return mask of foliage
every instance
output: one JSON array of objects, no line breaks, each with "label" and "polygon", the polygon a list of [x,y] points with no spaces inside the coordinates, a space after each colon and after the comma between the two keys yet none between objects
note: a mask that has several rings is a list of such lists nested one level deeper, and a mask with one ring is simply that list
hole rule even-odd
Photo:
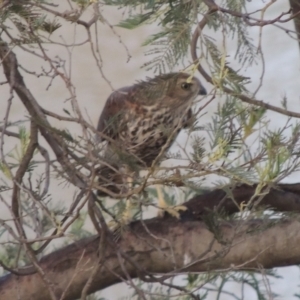
[{"label": "foliage", "polygon": [[[6,81],[0,84],[7,96],[7,104],[0,127],[1,140],[0,145],[0,202],[9,216],[1,220],[0,240],[3,244],[0,253],[0,262],[6,269],[4,273],[33,263],[28,255],[28,246],[37,259],[59,247],[92,235],[97,229],[97,225],[89,226],[90,219],[98,212],[103,218],[96,217],[98,222],[122,221],[128,198],[132,200],[131,206],[135,208],[131,220],[142,220],[148,207],[157,206],[158,191],[153,188],[153,183],[163,185],[163,196],[171,206],[182,203],[210,186],[223,189],[228,197],[232,197],[231,189],[242,184],[257,185],[255,192],[246,204],[240,204],[238,214],[229,217],[225,210],[207,212],[203,220],[218,242],[226,247],[231,247],[231,241],[224,240],[220,228],[221,221],[276,220],[286,216],[255,210],[263,194],[268,193],[273,186],[298,171],[300,166],[299,151],[300,126],[289,109],[287,98],[283,96],[282,109],[254,99],[263,83],[265,60],[260,41],[254,43],[248,28],[252,26],[263,27],[272,24],[283,23],[279,17],[267,21],[264,16],[270,4],[262,3],[257,11],[248,12],[248,1],[233,0],[217,2],[218,9],[208,6],[214,1],[183,0],[78,0],[68,1],[68,10],[61,8],[61,3],[43,0],[1,1],[0,8],[1,45],[6,44],[13,53],[25,53],[33,59],[30,69],[19,62]],[[73,82],[72,55],[82,46],[88,45],[103,80],[109,83],[103,68],[107,62],[102,60],[99,44],[103,24],[108,25],[116,39],[128,50],[119,33],[122,29],[134,32],[137,27],[156,25],[156,32],[144,38],[141,45],[149,60],[142,65],[153,73],[164,73],[180,68],[194,75],[199,71],[213,87],[200,103],[195,103],[193,122],[187,132],[187,143],[180,143],[166,155],[175,163],[171,166],[164,162],[159,168],[155,164],[145,172],[126,157],[117,164],[130,166],[132,170],[141,171],[139,176],[134,176],[124,167],[117,175],[126,178],[131,185],[124,193],[111,195],[113,201],[99,196],[94,202],[96,211],[87,208],[94,191],[106,192],[107,185],[99,186],[97,178],[102,167],[115,168],[115,156],[107,157],[102,154],[106,146],[100,133],[95,128],[79,104],[76,86]],[[255,292],[256,299],[268,299],[267,295],[277,296],[266,289],[271,278],[279,279],[275,270],[244,271],[233,266],[230,270],[178,275],[181,270],[166,275],[167,279],[150,282],[154,277],[135,279],[131,285],[132,298],[141,299],[141,294],[148,299],[168,299],[174,296],[179,299],[208,299],[213,294],[217,300],[227,296],[233,299],[245,299],[245,288]],[[55,109],[47,111],[42,100],[36,101],[30,91],[33,87],[28,86],[19,95],[16,90],[23,82],[16,74],[19,69],[24,77],[33,76],[38,80],[45,77],[48,81],[47,92],[60,80],[69,94],[60,113]],[[27,96],[25,119],[16,121],[11,119],[12,103],[17,93],[21,101]],[[67,26],[85,28],[86,41],[69,43],[63,31]],[[255,64],[263,65],[256,92],[251,86],[253,78],[249,77],[246,70]],[[123,18],[115,27],[106,10],[107,6],[121,8]],[[63,47],[68,54],[67,59],[51,54],[51,47]],[[215,103],[213,116],[205,123],[200,120],[212,102]],[[272,110],[286,117],[285,123],[275,124],[270,114]],[[238,283],[242,290],[240,294],[227,290],[231,283]],[[235,43],[234,59],[229,62],[228,43]],[[61,190],[58,203],[53,199],[57,188]],[[201,53],[199,57],[189,57],[188,51]],[[69,124],[75,124],[77,130],[69,130]],[[95,294],[86,299],[102,299]],[[118,126],[118,120],[114,120],[112,126]],[[202,70],[203,66],[208,70],[207,74]]]}]

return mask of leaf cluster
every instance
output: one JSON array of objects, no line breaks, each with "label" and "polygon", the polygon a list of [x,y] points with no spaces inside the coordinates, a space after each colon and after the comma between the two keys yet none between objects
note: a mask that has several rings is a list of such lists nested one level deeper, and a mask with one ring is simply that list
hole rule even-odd
[{"label": "leaf cluster", "polygon": [[13,0],[1,10],[0,15],[0,25],[3,31],[11,33],[10,26],[12,23],[17,30],[17,33],[14,37],[14,43],[19,45],[24,44],[32,44],[43,41],[43,37],[40,32],[51,34],[56,30],[62,26],[58,23],[55,18],[51,20],[43,10],[37,7],[41,4],[46,4],[45,1],[39,0],[34,1],[20,0]]}]

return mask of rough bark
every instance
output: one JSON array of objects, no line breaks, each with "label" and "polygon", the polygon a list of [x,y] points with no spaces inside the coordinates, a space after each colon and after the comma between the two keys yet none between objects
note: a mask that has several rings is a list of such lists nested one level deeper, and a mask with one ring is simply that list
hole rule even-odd
[{"label": "rough bark", "polygon": [[[202,218],[202,216],[213,210],[223,210],[228,214],[232,214],[239,211],[240,207],[243,202],[247,203],[254,193],[258,185],[251,185],[242,184],[232,189],[232,188],[217,189],[211,192],[195,196],[184,204],[190,209],[181,216],[190,218],[192,216],[197,219]],[[260,200],[257,207],[270,208],[277,211],[296,212],[300,212],[300,186],[299,182],[294,184],[279,184],[270,189],[270,191]]]},{"label": "rough bark", "polygon": [[[297,219],[275,220],[225,221],[217,223],[212,232],[204,222],[200,220],[200,214],[208,210],[215,206],[222,201],[229,212],[238,211],[238,205],[230,206],[231,199],[224,197],[224,191],[218,190],[195,197],[186,203],[190,210],[193,206],[195,214],[190,211],[183,216],[183,220],[179,221],[169,217],[162,219],[156,218],[143,222],[135,222],[130,225],[129,230],[124,233],[117,245],[112,245],[108,242],[104,255],[105,259],[89,289],[91,293],[127,279],[139,277],[148,280],[157,280],[153,276],[160,274],[164,276],[190,271],[199,272],[227,269],[238,270],[287,266],[300,263],[300,253],[298,247],[300,240],[300,223]],[[40,265],[52,285],[58,300],[65,290],[65,299],[75,299],[79,297],[83,288],[97,264],[98,259],[99,237],[95,236],[74,243],[50,254],[41,259]],[[18,276],[10,274],[0,279],[0,299],[51,299],[39,275],[35,273],[27,276]],[[261,203],[262,206],[268,205],[278,210],[291,211],[300,211],[300,184],[288,185],[283,184],[271,190]],[[237,202],[248,201],[256,187],[240,186],[233,190]]]}]

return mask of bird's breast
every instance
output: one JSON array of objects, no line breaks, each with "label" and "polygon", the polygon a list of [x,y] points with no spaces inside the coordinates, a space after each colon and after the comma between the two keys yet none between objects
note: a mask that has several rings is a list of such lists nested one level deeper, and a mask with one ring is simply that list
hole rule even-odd
[{"label": "bird's breast", "polygon": [[127,123],[123,130],[120,134],[120,138],[124,147],[130,152],[135,154],[147,163],[152,161],[160,153],[161,149],[167,142],[169,139],[169,147],[178,134],[183,125],[187,120],[187,112],[190,107],[186,106],[179,109],[169,108],[158,108],[152,107],[145,109],[143,115],[134,115],[136,116],[129,115],[126,117]]}]

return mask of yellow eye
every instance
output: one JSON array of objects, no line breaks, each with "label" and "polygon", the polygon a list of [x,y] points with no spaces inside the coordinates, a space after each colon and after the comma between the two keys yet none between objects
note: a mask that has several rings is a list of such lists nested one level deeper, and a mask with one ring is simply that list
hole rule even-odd
[{"label": "yellow eye", "polygon": [[190,83],[185,82],[181,84],[181,88],[184,90],[186,90],[190,89],[190,88],[192,84]]}]

